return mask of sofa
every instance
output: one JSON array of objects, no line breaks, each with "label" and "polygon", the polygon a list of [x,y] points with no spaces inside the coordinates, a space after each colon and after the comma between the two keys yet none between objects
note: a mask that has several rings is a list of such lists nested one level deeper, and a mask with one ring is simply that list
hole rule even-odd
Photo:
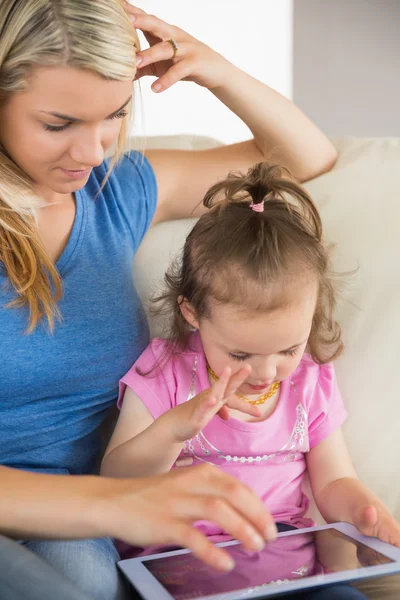
[{"label": "sofa", "polygon": [[[335,271],[345,274],[341,286],[337,317],[342,327],[346,350],[336,364],[338,381],[349,415],[343,430],[359,477],[376,492],[400,521],[400,470],[398,460],[400,453],[400,362],[400,272],[400,229],[397,219],[400,215],[400,177],[397,170],[400,166],[400,139],[337,138],[333,140],[338,152],[338,161],[331,171],[309,182],[305,186],[320,210],[327,240],[336,246],[333,256]],[[193,219],[159,224],[150,229],[136,257],[134,271],[137,288],[146,308],[153,293],[159,287],[168,264],[181,248],[186,234],[194,223]],[[145,147],[153,147],[198,149],[214,146],[219,143],[208,138],[188,136],[174,136],[162,138],[147,138]],[[162,324],[149,314],[152,335],[161,334]],[[311,515],[320,520],[315,508],[311,506]],[[132,140],[131,147],[142,144]]]}]

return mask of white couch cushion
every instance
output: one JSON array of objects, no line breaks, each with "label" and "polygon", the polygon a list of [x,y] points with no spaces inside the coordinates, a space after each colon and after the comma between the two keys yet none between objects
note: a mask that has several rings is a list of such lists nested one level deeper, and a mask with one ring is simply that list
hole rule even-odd
[{"label": "white couch cushion", "polygon": [[400,139],[341,139],[336,141],[340,157],[332,171],[308,183],[306,187],[319,207],[324,224],[326,238],[337,245],[335,265],[337,269],[352,269],[358,266],[357,274],[349,277],[339,305],[337,315],[342,327],[346,346],[344,355],[336,364],[339,385],[349,412],[349,418],[344,428],[347,442],[359,476],[367,484],[384,500],[400,520],[400,473],[398,459],[400,452],[400,395],[399,391],[400,325],[400,240],[399,231],[400,209],[400,180],[398,174],[400,162]]},{"label": "white couch cushion", "polygon": [[[339,383],[350,418],[345,426],[345,435],[357,470],[363,481],[376,491],[400,519],[400,476],[398,462],[400,451],[400,395],[398,390],[400,378],[397,372],[400,355],[400,237],[398,223],[400,219],[400,180],[397,173],[400,163],[400,139],[345,139],[334,140],[339,152],[339,160],[332,171],[310,182],[306,186],[320,209],[325,229],[326,239],[336,244],[335,265],[336,270],[351,270],[359,266],[358,271],[347,279],[339,304],[337,316],[342,326],[346,347],[345,353],[336,365]],[[160,283],[171,258],[177,254],[195,220],[187,220],[160,224],[149,231],[136,257],[134,268],[137,288],[147,306],[149,297]],[[156,143],[157,147],[176,147],[181,143],[178,137],[167,140],[153,140],[147,147]],[[183,147],[196,147],[198,141],[203,148],[214,141],[183,138]],[[160,335],[163,324],[150,317],[152,335]]]}]

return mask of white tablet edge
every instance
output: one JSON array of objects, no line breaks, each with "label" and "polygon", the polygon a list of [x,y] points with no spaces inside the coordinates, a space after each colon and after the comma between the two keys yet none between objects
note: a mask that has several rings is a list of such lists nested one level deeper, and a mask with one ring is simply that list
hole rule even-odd
[{"label": "white tablet edge", "polygon": [[[343,583],[360,579],[394,574],[400,571],[400,549],[379,540],[363,535],[353,526],[347,523],[336,523],[325,525],[279,533],[277,537],[283,537],[324,530],[332,528],[370,547],[395,561],[394,563],[366,567],[319,576],[314,576],[305,580],[298,580],[286,583],[284,588],[285,593],[303,590],[318,586],[323,582],[326,585],[336,583]],[[150,560],[189,553],[188,549],[181,549],[152,555],[122,560],[118,564],[130,581],[135,581],[135,587],[145,600],[174,600],[173,596],[166,590],[142,563]],[[276,584],[269,583],[268,587],[258,586],[251,592],[247,589],[195,598],[197,600],[238,600],[244,596],[246,600],[265,597],[278,593],[282,584],[278,580]],[[239,544],[238,540],[233,540],[226,542],[222,542],[215,545],[222,547]]]}]

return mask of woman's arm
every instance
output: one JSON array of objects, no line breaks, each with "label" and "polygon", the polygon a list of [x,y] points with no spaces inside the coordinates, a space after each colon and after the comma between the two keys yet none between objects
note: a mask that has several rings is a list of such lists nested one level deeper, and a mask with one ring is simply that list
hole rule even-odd
[{"label": "woman's arm", "polygon": [[271,517],[259,499],[249,488],[215,468],[207,465],[189,469],[178,469],[166,475],[140,479],[109,479],[104,477],[51,475],[25,472],[0,466],[0,533],[20,539],[34,538],[75,539],[109,536],[123,540],[128,544],[145,547],[156,544],[184,546],[191,549],[201,560],[218,569],[224,570],[232,567],[231,560],[223,550],[212,545],[192,524],[196,521],[205,519],[216,523],[223,529],[239,539],[250,549],[259,550],[263,539],[268,539],[274,526]]},{"label": "woman's arm", "polygon": [[400,526],[377,496],[359,480],[353,466],[342,432],[338,430],[311,450],[307,455],[307,465],[311,486],[316,504],[323,518],[328,522],[343,521],[353,524],[364,534],[374,536],[400,546]]},{"label": "woman's arm", "polygon": [[[225,177],[230,170],[245,170],[261,160],[271,160],[287,166],[294,176],[301,181],[310,179],[330,169],[336,161],[336,151],[328,139],[293,103],[233,65],[220,55],[185,32],[133,7],[128,7],[136,27],[143,31],[151,43],[151,47],[139,53],[141,61],[138,70],[138,77],[157,74],[157,82],[162,92],[181,79],[194,81],[209,90],[231,110],[243,120],[253,133],[254,138],[250,141],[200,152],[152,150],[147,154],[155,170],[159,187],[159,209],[155,219],[163,220],[188,216],[200,201],[209,187],[219,179]],[[170,43],[160,41],[176,38],[179,48],[175,59],[171,61],[172,49]]]}]

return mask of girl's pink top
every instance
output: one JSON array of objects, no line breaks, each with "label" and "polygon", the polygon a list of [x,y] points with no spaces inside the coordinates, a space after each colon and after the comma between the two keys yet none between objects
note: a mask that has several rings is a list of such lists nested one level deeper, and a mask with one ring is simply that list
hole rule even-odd
[{"label": "girl's pink top", "polygon": [[[217,416],[194,438],[187,441],[181,456],[193,457],[193,464],[209,463],[218,467],[251,487],[263,501],[277,522],[285,523],[300,527],[310,526],[314,523],[304,516],[308,507],[308,500],[301,488],[306,471],[306,455],[309,450],[325,439],[342,425],[346,418],[346,412],[338,389],[333,364],[317,365],[308,354],[304,354],[300,364],[292,375],[282,382],[279,401],[273,414],[264,421],[252,422],[243,422],[231,417],[227,422]],[[168,362],[148,375],[139,374],[150,370],[164,352],[167,342],[160,339],[154,339],[120,383],[119,407],[122,403],[125,387],[129,386],[144,403],[155,419],[170,409],[186,401],[210,386],[206,366],[206,361],[199,334],[194,332],[190,341],[190,348],[184,352],[173,356]],[[198,526],[208,535],[220,535],[224,533],[216,525],[202,521]]]}]

